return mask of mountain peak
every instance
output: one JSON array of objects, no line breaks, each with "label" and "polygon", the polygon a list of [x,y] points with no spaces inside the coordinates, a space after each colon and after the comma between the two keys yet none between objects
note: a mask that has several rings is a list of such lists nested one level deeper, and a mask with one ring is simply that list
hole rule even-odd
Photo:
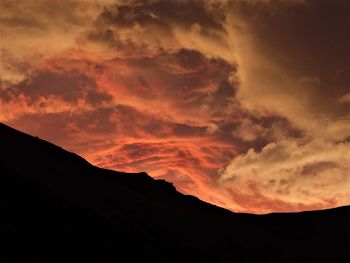
[{"label": "mountain peak", "polygon": [[350,260],[348,249],[350,242],[350,206],[328,210],[287,214],[254,215],[234,213],[201,201],[197,198],[179,193],[172,184],[162,180],[155,180],[146,173],[123,173],[95,167],[79,156],[53,144],[18,131],[0,123],[0,202],[2,215],[0,219],[1,262],[60,262],[64,261],[115,262],[135,262],[151,260],[155,262],[254,262],[258,261],[275,262],[346,262]]}]

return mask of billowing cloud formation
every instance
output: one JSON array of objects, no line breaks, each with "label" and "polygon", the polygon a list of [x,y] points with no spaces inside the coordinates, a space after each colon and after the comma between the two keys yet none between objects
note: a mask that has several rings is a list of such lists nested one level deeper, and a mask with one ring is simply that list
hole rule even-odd
[{"label": "billowing cloud formation", "polygon": [[1,6],[2,12],[0,12],[1,30],[1,60],[0,70],[2,86],[7,86],[13,83],[18,83],[28,78],[38,70],[40,70],[40,63],[47,58],[75,45],[79,38],[80,34],[85,31],[99,13],[102,7],[96,1],[86,1],[86,6],[78,1],[70,0],[62,1],[54,0],[49,2],[48,1],[2,1]]},{"label": "billowing cloud formation", "polygon": [[221,182],[228,188],[232,185],[238,189],[245,189],[244,195],[252,192],[247,190],[251,185],[255,185],[259,192],[265,196],[278,199],[288,203],[302,203],[305,205],[317,205],[327,207],[334,205],[335,199],[341,199],[348,204],[350,201],[350,180],[349,175],[350,169],[348,156],[350,149],[349,142],[335,144],[327,143],[320,141],[314,141],[301,145],[294,141],[280,141],[276,143],[271,143],[267,145],[258,153],[251,149],[245,154],[239,156],[234,159],[229,166],[225,168],[221,175]]},{"label": "billowing cloud formation", "polygon": [[349,140],[350,136],[349,117],[350,57],[347,50],[350,45],[349,18],[345,10],[350,7],[347,1],[278,0],[260,1],[241,0],[233,1],[139,1],[135,0],[123,1],[35,1],[2,1],[1,23],[0,120],[59,144],[82,155],[95,164],[112,169],[131,171],[146,170],[152,176],[166,179],[173,182],[179,190],[232,210],[259,213],[278,211],[295,211],[325,208],[349,203]]}]

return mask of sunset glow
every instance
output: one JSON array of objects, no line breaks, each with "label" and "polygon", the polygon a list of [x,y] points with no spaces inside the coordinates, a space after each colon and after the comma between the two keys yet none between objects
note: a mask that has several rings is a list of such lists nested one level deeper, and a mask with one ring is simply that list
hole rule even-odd
[{"label": "sunset glow", "polygon": [[61,146],[82,156],[95,165],[120,171],[132,172],[145,171],[154,178],[161,178],[173,183],[179,192],[194,195],[203,200],[234,211],[257,213],[297,211],[327,208],[350,204],[350,1],[300,0],[272,0],[202,1],[178,0],[164,1],[110,0],[100,1],[88,0],[18,1],[2,0],[0,15],[0,59],[0,121]]}]

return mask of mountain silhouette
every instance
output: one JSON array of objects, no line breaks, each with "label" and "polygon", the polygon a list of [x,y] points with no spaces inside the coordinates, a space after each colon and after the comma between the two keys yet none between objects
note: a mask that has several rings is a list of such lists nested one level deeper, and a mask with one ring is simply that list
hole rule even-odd
[{"label": "mountain silhouette", "polygon": [[149,262],[328,262],[350,262],[350,206],[320,211],[258,215],[234,213],[204,202],[194,197],[179,193],[172,184],[165,181],[153,179],[145,173],[123,173],[95,167],[79,156],[43,140],[18,131],[0,123],[0,262]]}]

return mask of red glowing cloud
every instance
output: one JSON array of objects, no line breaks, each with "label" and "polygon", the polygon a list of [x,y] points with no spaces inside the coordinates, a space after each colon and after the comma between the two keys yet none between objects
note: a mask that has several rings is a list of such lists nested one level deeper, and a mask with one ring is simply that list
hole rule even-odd
[{"label": "red glowing cloud", "polygon": [[[349,160],[346,156],[349,150],[348,103],[346,86],[349,75],[348,60],[344,56],[348,40],[342,39],[340,46],[332,54],[332,60],[338,69],[331,69],[328,64],[317,68],[321,59],[331,57],[328,47],[320,45],[319,55],[314,60],[304,57],[313,47],[299,41],[290,41],[289,37],[297,39],[307,38],[314,44],[325,39],[320,31],[312,37],[307,31],[324,22],[318,21],[299,31],[293,31],[295,21],[307,21],[326,8],[332,12],[340,12],[337,8],[315,3],[308,4],[302,1],[263,1],[260,5],[253,1],[240,1],[236,3],[204,1],[128,1],[123,4],[112,1],[101,2],[53,1],[49,5],[39,1],[24,1],[20,10],[8,0],[2,5],[6,10],[1,16],[1,31],[5,36],[1,46],[0,120],[20,129],[47,139],[83,156],[94,164],[111,169],[126,171],[146,171],[152,176],[173,182],[178,190],[232,210],[259,213],[278,211],[296,211],[337,206],[350,202]],[[337,39],[342,20],[334,20],[332,36]],[[281,24],[290,31],[288,36],[282,31]],[[273,24],[274,18],[282,21]],[[295,11],[304,9],[302,14]],[[255,20],[250,18],[253,11]]]}]

